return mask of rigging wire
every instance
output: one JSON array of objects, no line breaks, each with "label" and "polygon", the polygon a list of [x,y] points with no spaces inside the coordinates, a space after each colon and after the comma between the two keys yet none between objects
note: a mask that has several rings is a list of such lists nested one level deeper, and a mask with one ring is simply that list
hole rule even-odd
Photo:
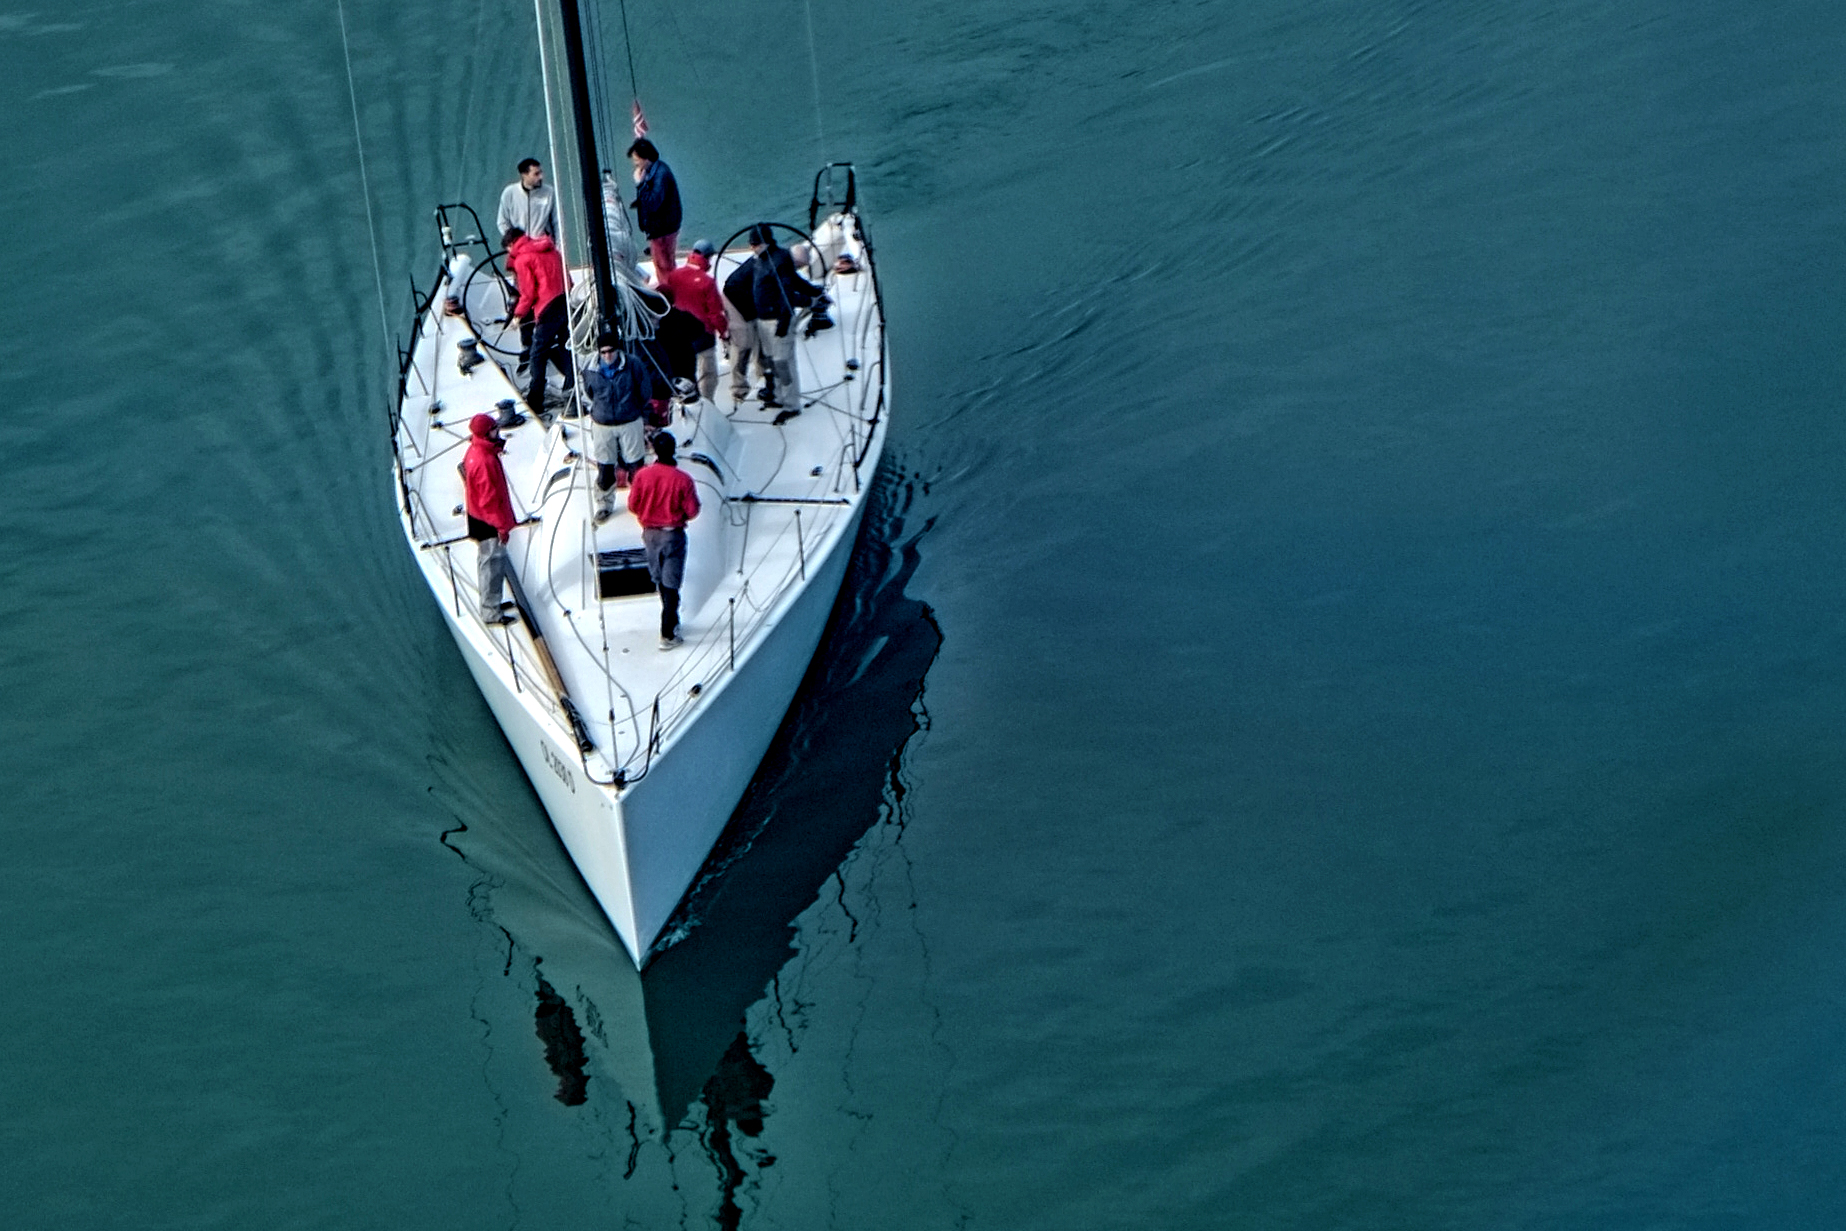
[{"label": "rigging wire", "polygon": [[343,0],[336,0],[355,135],[355,143],[361,176],[363,197],[369,233],[382,338],[388,353],[392,344],[383,288],[382,266],[369,184],[369,177],[363,145],[355,83]]},{"label": "rigging wire", "polygon": [[[470,57],[468,69],[468,86],[466,91],[463,121],[461,128],[461,147],[457,167],[458,182],[453,198],[458,201],[465,199],[467,159],[473,127],[472,119],[479,85],[478,57]],[[481,46],[484,27],[486,0],[479,0],[472,46]]]},{"label": "rigging wire", "polygon": [[822,118],[820,79],[812,10],[812,0],[804,0],[804,8],[806,16],[806,27],[814,102],[817,139],[821,161],[826,162],[826,143]]},{"label": "rigging wire", "polygon": [[626,8],[626,0],[620,0],[620,8],[625,46],[631,86],[631,94],[638,103],[638,87],[635,74],[632,50],[632,45]]}]

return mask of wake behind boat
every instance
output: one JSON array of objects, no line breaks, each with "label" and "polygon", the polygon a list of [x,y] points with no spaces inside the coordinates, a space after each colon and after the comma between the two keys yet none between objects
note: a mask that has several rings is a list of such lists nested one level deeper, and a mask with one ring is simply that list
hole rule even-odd
[{"label": "wake behind boat", "polygon": [[[581,381],[561,406],[506,428],[502,463],[516,523],[507,538],[516,619],[484,618],[460,463],[477,414],[511,422],[507,404],[522,400],[510,362],[521,347],[512,294],[495,246],[465,205],[437,209],[444,259],[404,352],[392,433],[394,477],[401,525],[457,645],[583,877],[638,967],[685,893],[742,796],[807,670],[840,588],[884,444],[888,395],[882,312],[871,246],[857,208],[851,168],[842,163],[818,175],[806,232],[777,224],[807,247],[807,271],[825,284],[833,327],[807,309],[791,322],[800,401],[779,406],[681,387],[663,414],[703,511],[686,528],[686,572],[679,588],[681,645],[662,653],[661,608],[643,558],[642,528],[619,500],[600,503]],[[575,106],[552,114],[552,130],[577,133],[579,194],[559,190],[573,366],[585,367],[602,338],[645,344],[663,305],[648,292],[651,264],[633,262],[625,209],[595,150],[580,47],[564,37],[561,55]],[[719,285],[752,253],[727,245],[711,270]],[[576,22],[575,4],[564,0],[561,19]],[[475,234],[454,238],[464,217]]]}]

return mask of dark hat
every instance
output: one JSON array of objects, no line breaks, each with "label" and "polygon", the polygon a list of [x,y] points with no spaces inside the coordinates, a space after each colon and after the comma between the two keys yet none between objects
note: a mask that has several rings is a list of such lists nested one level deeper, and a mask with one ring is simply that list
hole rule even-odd
[{"label": "dark hat", "polygon": [[716,254],[715,245],[707,239],[700,239],[692,245],[691,251],[709,258]]}]

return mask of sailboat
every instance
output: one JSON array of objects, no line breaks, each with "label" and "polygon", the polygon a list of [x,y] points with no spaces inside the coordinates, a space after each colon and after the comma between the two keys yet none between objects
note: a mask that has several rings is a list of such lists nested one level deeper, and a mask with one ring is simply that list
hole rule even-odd
[{"label": "sailboat", "polygon": [[[807,671],[842,586],[886,440],[890,405],[882,307],[874,258],[850,164],[827,163],[814,178],[806,227],[763,223],[807,250],[809,278],[824,283],[830,317],[805,312],[793,321],[800,402],[779,407],[683,392],[665,410],[682,468],[693,477],[703,513],[689,524],[679,649],[660,652],[659,603],[644,567],[640,526],[622,508],[599,522],[586,408],[570,404],[507,429],[503,462],[518,523],[509,540],[517,618],[505,625],[481,620],[459,466],[476,413],[500,416],[522,400],[513,364],[520,345],[502,253],[465,203],[435,208],[443,257],[400,354],[398,396],[391,424],[393,494],[407,542],[460,652],[577,868],[636,967],[642,967],[741,799]],[[664,305],[652,291],[597,124],[585,43],[577,0],[538,0],[539,39],[574,363],[580,371],[604,335],[639,344],[650,338]],[[720,285],[750,255],[741,228],[712,264]]]}]

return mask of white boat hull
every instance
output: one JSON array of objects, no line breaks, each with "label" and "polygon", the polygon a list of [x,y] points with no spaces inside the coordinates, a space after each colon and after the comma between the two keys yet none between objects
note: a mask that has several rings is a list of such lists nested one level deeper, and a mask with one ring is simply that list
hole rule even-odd
[{"label": "white boat hull", "polygon": [[[632,586],[642,529],[620,501],[598,510],[585,419],[564,417],[509,427],[501,456],[517,521],[507,540],[508,566],[521,581],[520,618],[509,628],[481,609],[459,471],[473,417],[514,405],[519,393],[506,366],[470,349],[484,344],[507,356],[518,344],[501,283],[451,254],[407,353],[393,440],[401,524],[458,647],[591,892],[639,968],[737,808],[811,663],[846,574],[888,427],[882,315],[868,242],[855,216],[836,214],[824,225],[846,267],[827,275],[836,323],[831,330],[796,328],[801,409],[780,410],[746,398],[685,398],[672,405],[669,426],[703,509],[689,526],[678,648],[658,650],[659,600]],[[719,279],[750,255],[727,251],[714,264]]]},{"label": "white boat hull", "polygon": [[502,666],[489,660],[477,621],[445,604],[443,616],[463,657],[584,880],[631,956],[639,967],[730,818],[775,735],[812,660],[841,587],[864,510],[862,501],[779,620],[763,630],[760,640],[680,738],[655,761],[644,777],[620,790],[586,780],[577,751],[561,728],[541,720],[517,694]]}]

